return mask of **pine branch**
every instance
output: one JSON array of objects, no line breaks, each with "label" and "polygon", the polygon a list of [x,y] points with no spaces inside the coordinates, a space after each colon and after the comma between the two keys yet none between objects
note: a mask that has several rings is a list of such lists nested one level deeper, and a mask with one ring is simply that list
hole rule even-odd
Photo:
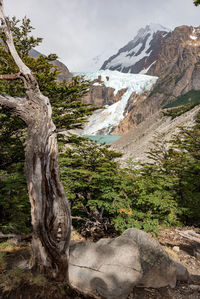
[{"label": "pine branch", "polygon": [[6,42],[8,46],[10,52],[13,58],[21,73],[25,75],[31,75],[31,71],[30,70],[23,62],[19,56],[15,48],[11,31],[9,27],[9,25],[4,14],[3,1],[4,0],[0,0],[0,6],[1,22],[3,30],[6,36]]}]

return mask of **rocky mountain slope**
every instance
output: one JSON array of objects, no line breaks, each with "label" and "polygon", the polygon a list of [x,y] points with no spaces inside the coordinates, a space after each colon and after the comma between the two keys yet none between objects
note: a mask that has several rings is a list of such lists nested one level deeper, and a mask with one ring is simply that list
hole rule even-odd
[{"label": "rocky mountain slope", "polygon": [[[191,26],[182,26],[176,28],[164,42],[157,60],[153,66],[149,69],[148,74],[155,75],[156,73],[159,78],[150,94],[142,101],[134,103],[129,109],[129,125],[133,127],[137,125],[158,111],[166,105],[176,100],[180,96],[187,95],[188,91],[200,90],[200,27],[195,28]],[[192,95],[190,100],[193,100]]]},{"label": "rocky mountain slope", "polygon": [[200,105],[196,106],[196,107],[189,111],[174,119],[173,120],[169,117],[164,116],[162,112],[160,111],[149,117],[135,128],[132,129],[118,140],[112,143],[112,148],[120,152],[124,153],[122,160],[125,160],[132,157],[134,161],[138,161],[147,162],[149,161],[147,152],[155,146],[152,142],[156,142],[156,140],[160,140],[164,143],[162,144],[167,147],[167,141],[171,140],[173,134],[177,134],[180,126],[190,127],[194,125],[197,114],[200,112]]},{"label": "rocky mountain slope", "polygon": [[[58,76],[58,80],[61,81],[63,80],[70,81],[72,77],[72,75],[69,71],[69,70],[66,65],[59,61],[60,60],[56,60],[50,63],[55,66],[60,71],[61,71],[59,75]],[[38,58],[40,55],[44,55],[42,54],[36,50],[35,49],[31,49],[29,53],[30,56],[34,58]]]},{"label": "rocky mountain slope", "polygon": [[150,67],[154,64],[157,59],[161,49],[162,45],[167,37],[170,30],[158,24],[150,24],[145,27],[140,29],[137,34],[136,37],[123,47],[114,55],[105,61],[100,69],[106,70],[104,69],[117,70],[126,73],[146,73]]}]

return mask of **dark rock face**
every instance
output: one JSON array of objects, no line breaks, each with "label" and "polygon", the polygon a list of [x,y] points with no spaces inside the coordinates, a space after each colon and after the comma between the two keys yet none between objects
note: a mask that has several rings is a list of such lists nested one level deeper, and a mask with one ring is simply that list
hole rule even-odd
[{"label": "dark rock face", "polygon": [[161,25],[151,24],[139,30],[137,35],[135,38],[122,48],[114,55],[104,62],[101,69],[106,70],[104,69],[117,70],[126,73],[139,73],[148,69],[157,59],[164,41],[168,36],[168,30]]},{"label": "dark rock face", "polygon": [[90,103],[92,106],[101,107],[108,105],[111,105],[120,100],[125,92],[126,92],[126,89],[122,89],[118,91],[116,95],[115,94],[115,89],[110,87],[106,87],[102,80],[100,75],[99,78],[95,80],[91,83],[89,93],[82,99],[83,103]]},{"label": "dark rock face", "polygon": [[119,91],[118,92],[115,96],[114,91],[115,91],[113,88],[107,87],[104,85],[100,86],[91,86],[89,93],[83,98],[83,102],[92,104],[94,106],[98,107],[102,107],[106,105],[111,105],[120,100],[121,100],[122,95],[125,93],[126,89],[123,89]]},{"label": "dark rock face", "polygon": [[[182,26],[175,28],[168,38],[164,43],[160,52],[158,59],[148,72],[149,75],[155,75],[162,79],[170,75],[173,77],[178,73],[182,72],[188,68],[190,64],[195,64],[199,61],[200,39],[200,27],[195,28],[191,26]],[[180,78],[177,78],[177,82],[181,79],[181,75]]]},{"label": "dark rock face", "polygon": [[[56,61],[52,61],[51,64],[55,66],[60,72],[61,70],[61,72],[58,76],[58,81],[64,81],[62,80],[70,81],[72,77],[72,75],[69,71],[66,65],[59,61],[60,60],[54,60]],[[31,49],[29,53],[30,56],[34,58],[38,58],[40,55],[44,55],[34,49]]]}]

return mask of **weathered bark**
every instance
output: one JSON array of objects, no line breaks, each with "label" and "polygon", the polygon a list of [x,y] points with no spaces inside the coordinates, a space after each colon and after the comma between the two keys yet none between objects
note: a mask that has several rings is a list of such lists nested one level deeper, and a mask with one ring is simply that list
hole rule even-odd
[{"label": "weathered bark", "polygon": [[[24,120],[28,127],[28,131],[25,149],[25,171],[31,207],[31,213],[33,229],[32,249],[33,255],[33,267],[59,280],[67,280],[71,225],[70,210],[66,195],[59,176],[57,139],[55,126],[51,119],[52,111],[49,99],[41,94],[36,80],[29,68],[21,60],[15,49],[11,33],[5,19],[3,9],[3,1],[0,0],[1,21],[6,37],[8,47],[19,69],[19,75],[24,82],[27,97],[26,99],[14,98],[7,96],[0,96],[0,104],[12,108],[14,113]],[[7,79],[11,79],[9,75]]]}]

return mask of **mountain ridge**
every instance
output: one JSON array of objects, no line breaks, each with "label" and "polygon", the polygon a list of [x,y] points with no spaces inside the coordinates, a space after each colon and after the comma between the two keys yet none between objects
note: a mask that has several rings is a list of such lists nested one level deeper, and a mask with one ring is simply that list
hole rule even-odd
[{"label": "mountain ridge", "polygon": [[108,58],[102,65],[101,69],[106,70],[104,69],[117,70],[126,73],[141,73],[145,74],[151,66],[156,60],[163,42],[167,36],[171,31],[171,30],[159,24],[152,23],[143,28],[139,29],[136,36],[129,42],[123,47],[119,49],[117,53]]},{"label": "mountain ridge", "polygon": [[[64,81],[62,80],[70,81],[72,77],[72,75],[69,70],[67,66],[63,63],[57,59],[49,63],[51,64],[57,68],[60,72],[58,75],[58,81]],[[45,55],[34,49],[31,49],[29,52],[30,57],[37,58],[41,55],[45,56]]]}]

